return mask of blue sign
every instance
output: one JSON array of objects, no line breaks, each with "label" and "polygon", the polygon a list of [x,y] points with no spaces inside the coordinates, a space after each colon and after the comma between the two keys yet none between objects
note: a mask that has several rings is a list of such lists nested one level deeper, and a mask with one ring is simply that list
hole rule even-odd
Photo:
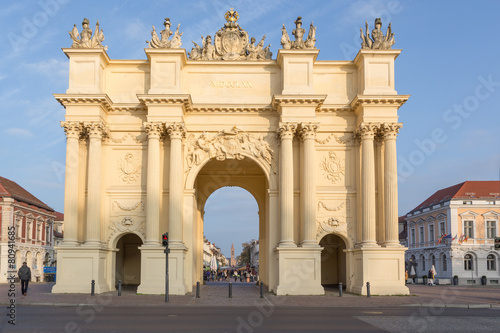
[{"label": "blue sign", "polygon": [[52,274],[56,273],[56,267],[44,267],[43,270],[44,273],[47,274]]}]

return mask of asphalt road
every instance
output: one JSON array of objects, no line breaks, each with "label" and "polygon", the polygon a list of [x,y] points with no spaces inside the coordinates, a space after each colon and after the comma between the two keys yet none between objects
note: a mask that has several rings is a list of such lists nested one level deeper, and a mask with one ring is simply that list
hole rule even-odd
[{"label": "asphalt road", "polygon": [[322,308],[274,307],[270,305],[261,307],[170,307],[166,308],[144,307],[105,307],[95,306],[48,307],[32,306],[17,306],[15,316],[15,326],[8,323],[5,317],[1,319],[0,332],[17,332],[56,333],[103,332],[231,332],[372,332],[433,332],[499,332],[500,322],[500,309],[417,308],[413,307],[385,308]]}]

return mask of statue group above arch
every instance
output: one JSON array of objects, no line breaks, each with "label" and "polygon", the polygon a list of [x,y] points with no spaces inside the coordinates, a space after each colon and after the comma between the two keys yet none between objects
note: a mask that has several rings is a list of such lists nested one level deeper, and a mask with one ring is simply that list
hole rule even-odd
[{"label": "statue group above arch", "polygon": [[392,33],[391,23],[389,23],[385,37],[381,29],[382,25],[381,18],[376,18],[374,24],[375,28],[372,30],[372,34],[370,38],[368,22],[365,20],[366,32],[364,33],[362,28],[360,28],[360,35],[362,40],[361,47],[363,49],[391,49],[392,45],[394,45],[395,41],[394,37],[394,33]]}]

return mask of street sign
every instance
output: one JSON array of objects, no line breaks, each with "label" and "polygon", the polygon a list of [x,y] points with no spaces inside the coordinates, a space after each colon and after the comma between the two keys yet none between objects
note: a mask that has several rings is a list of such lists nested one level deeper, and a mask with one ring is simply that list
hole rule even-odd
[{"label": "street sign", "polygon": [[56,267],[44,267],[43,269],[43,273],[46,274],[55,274],[56,272]]}]

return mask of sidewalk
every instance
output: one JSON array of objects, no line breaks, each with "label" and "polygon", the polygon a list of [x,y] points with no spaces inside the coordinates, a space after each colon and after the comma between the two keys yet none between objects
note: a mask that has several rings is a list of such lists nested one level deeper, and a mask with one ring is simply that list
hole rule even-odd
[{"label": "sidewalk", "polygon": [[[23,297],[20,293],[20,284],[16,284],[16,294],[15,301],[16,305],[63,306],[82,306],[86,305],[99,306],[195,306],[256,306],[260,307],[279,306],[308,307],[393,307],[402,306],[435,307],[488,308],[500,308],[500,286],[438,286],[408,285],[411,296],[375,296],[369,297],[356,295],[344,292],[342,297],[338,297],[338,288],[327,288],[324,296],[279,296],[269,293],[264,293],[264,298],[260,298],[259,286],[254,283],[232,283],[232,298],[228,298],[229,290],[227,282],[211,282],[206,285],[200,286],[200,298],[196,298],[194,292],[187,295],[170,295],[168,304],[164,302],[165,297],[161,295],[137,295],[135,288],[125,287],[122,292],[122,296],[117,296],[117,291],[91,296],[87,294],[54,294],[50,292],[54,283],[30,283],[28,295]],[[8,305],[9,299],[8,294],[9,284],[0,284],[1,305]]]}]

